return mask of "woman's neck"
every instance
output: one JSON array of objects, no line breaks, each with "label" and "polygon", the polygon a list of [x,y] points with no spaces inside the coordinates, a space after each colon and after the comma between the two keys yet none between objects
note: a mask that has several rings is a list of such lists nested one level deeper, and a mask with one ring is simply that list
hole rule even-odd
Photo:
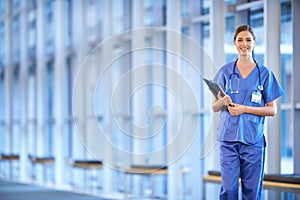
[{"label": "woman's neck", "polygon": [[242,57],[239,57],[237,62],[240,67],[249,66],[251,66],[255,63],[253,58],[252,57],[252,56],[245,57],[241,56]]}]

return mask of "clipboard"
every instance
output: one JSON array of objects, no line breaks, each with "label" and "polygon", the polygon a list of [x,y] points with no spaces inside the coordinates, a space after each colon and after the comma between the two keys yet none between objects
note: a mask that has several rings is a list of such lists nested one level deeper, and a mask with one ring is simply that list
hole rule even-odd
[{"label": "clipboard", "polygon": [[219,84],[211,80],[209,80],[205,78],[203,78],[203,79],[207,85],[208,85],[209,89],[215,97],[217,100],[218,98],[218,96],[219,90],[221,95],[223,98],[225,95],[225,93]]}]

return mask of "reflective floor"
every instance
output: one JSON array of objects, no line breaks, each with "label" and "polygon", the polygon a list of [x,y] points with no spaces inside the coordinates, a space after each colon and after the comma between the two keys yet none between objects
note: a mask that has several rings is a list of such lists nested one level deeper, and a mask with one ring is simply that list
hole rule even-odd
[{"label": "reflective floor", "polygon": [[96,196],[92,196],[90,195],[77,193],[73,192],[63,191],[47,188],[29,184],[25,184],[8,181],[2,180],[0,180],[0,199],[3,200],[31,200],[35,199],[42,200],[61,200],[59,199],[66,200],[101,200],[104,198],[100,198]]}]

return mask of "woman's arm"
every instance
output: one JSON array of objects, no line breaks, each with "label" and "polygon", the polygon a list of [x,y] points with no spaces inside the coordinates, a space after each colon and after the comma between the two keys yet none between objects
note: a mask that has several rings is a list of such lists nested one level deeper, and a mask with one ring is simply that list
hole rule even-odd
[{"label": "woman's arm", "polygon": [[233,107],[228,107],[228,109],[231,115],[236,116],[238,116],[244,113],[246,113],[261,116],[275,116],[277,112],[277,107],[275,99],[274,101],[267,103],[266,106],[260,107],[249,106],[245,106],[240,104],[233,104]]},{"label": "woman's arm", "polygon": [[227,95],[226,95],[223,97],[222,98],[219,92],[218,97],[218,99],[215,99],[213,100],[212,109],[215,113],[216,112],[220,111],[223,106],[227,106],[232,102],[231,98]]}]

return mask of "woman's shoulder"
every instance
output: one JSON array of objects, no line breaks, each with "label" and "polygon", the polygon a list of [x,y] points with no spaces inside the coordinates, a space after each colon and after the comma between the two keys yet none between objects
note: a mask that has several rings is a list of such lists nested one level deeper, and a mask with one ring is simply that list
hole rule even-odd
[{"label": "woman's shoulder", "polygon": [[262,74],[263,73],[272,74],[273,73],[271,69],[265,65],[261,63],[258,63],[258,66]]},{"label": "woman's shoulder", "polygon": [[262,63],[258,62],[257,61],[257,66],[262,70],[270,70],[267,66]]},{"label": "woman's shoulder", "polygon": [[232,62],[228,62],[224,64],[220,67],[220,70],[226,70],[230,68],[230,70],[233,66],[235,62],[236,61],[230,61]]}]

